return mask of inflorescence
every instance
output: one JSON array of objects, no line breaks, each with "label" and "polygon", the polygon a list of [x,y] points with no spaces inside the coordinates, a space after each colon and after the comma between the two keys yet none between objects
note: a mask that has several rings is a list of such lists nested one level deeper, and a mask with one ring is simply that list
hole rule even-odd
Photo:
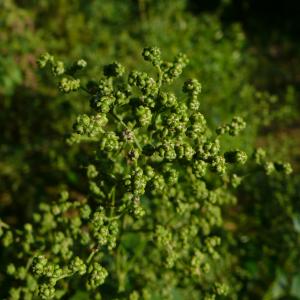
[{"label": "inflorescence", "polygon": [[[41,299],[58,299],[77,289],[90,293],[94,299],[100,299],[105,290],[109,295],[109,299],[152,299],[156,294],[165,299],[171,299],[172,290],[178,288],[196,293],[200,299],[214,299],[219,295],[226,295],[230,287],[226,279],[218,276],[222,263],[222,255],[220,251],[222,240],[216,229],[221,228],[223,223],[221,210],[224,205],[234,204],[236,200],[231,191],[240,184],[247,171],[247,154],[240,149],[222,150],[222,135],[227,134],[234,136],[240,134],[246,125],[242,118],[234,117],[230,123],[221,126],[214,131],[208,127],[206,118],[201,112],[201,84],[195,79],[187,79],[182,88],[182,93],[176,94],[169,87],[182,73],[189,59],[181,53],[171,61],[163,61],[159,48],[149,47],[142,51],[143,59],[153,64],[155,75],[135,70],[128,73],[120,63],[115,62],[104,67],[101,79],[88,81],[85,85],[76,75],[88,65],[82,58],[68,68],[49,54],[43,55],[38,62],[41,68],[48,66],[58,82],[58,89],[64,93],[79,91],[86,94],[90,102],[91,113],[79,115],[73,124],[73,130],[67,141],[69,145],[88,144],[90,151],[90,156],[85,166],[88,190],[86,196],[78,199],[64,190],[57,200],[41,202],[38,211],[34,213],[32,224],[26,223],[22,229],[14,229],[0,220],[0,234],[3,246],[14,250],[16,257],[7,265],[7,274],[16,282],[9,292],[12,300],[31,299],[38,294]],[[264,170],[269,174],[276,171],[288,174],[292,171],[289,164],[267,160],[265,151],[258,149],[252,161],[256,169]]]}]

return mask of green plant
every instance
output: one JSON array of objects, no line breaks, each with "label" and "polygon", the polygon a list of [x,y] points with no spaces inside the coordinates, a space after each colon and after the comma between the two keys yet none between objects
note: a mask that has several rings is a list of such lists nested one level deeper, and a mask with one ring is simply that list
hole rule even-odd
[{"label": "green plant", "polygon": [[[293,102],[283,103],[279,100],[274,104],[274,97],[264,93],[257,93],[255,88],[249,84],[254,58],[248,50],[248,42],[239,23],[224,27],[218,16],[210,14],[195,15],[188,11],[188,0],[144,1],[126,1],[120,0],[112,1],[58,0],[54,2],[49,0],[5,0],[0,2],[0,42],[2,46],[0,50],[0,127],[2,128],[0,154],[2,158],[0,165],[0,205],[1,213],[7,216],[13,224],[21,224],[30,219],[38,198],[45,195],[53,197],[53,192],[65,184],[78,193],[86,193],[81,174],[77,170],[79,155],[75,147],[64,153],[64,145],[58,137],[63,136],[77,114],[88,111],[88,102],[78,100],[77,93],[70,93],[64,96],[58,96],[58,91],[47,74],[38,72],[35,58],[46,50],[66,61],[73,57],[82,57],[89,61],[89,65],[87,77],[94,78],[98,77],[99,67],[115,59],[120,60],[130,68],[140,63],[142,71],[149,71],[149,67],[143,64],[139,54],[140,49],[146,44],[154,44],[163,49],[166,57],[172,57],[180,49],[189,56],[191,62],[185,70],[184,77],[199,78],[203,85],[201,111],[207,118],[208,125],[214,127],[238,114],[253,125],[247,127],[243,135],[236,139],[227,139],[224,145],[229,148],[245,147],[246,152],[250,150],[258,134],[258,129],[270,123],[281,107],[287,108],[282,118],[289,120],[290,111],[295,112]],[[174,92],[179,93],[184,82],[179,78],[176,85],[171,86]],[[289,98],[293,98],[293,93],[289,93]]]},{"label": "green plant", "polygon": [[180,93],[174,94],[170,86],[181,74],[188,61],[186,55],[180,54],[171,61],[163,61],[158,48],[151,47],[143,49],[143,59],[153,64],[154,74],[133,70],[125,77],[125,69],[118,61],[105,66],[101,80],[82,80],[77,76],[88,64],[80,59],[69,67],[49,54],[43,55],[38,63],[43,68],[48,66],[57,80],[59,90],[63,93],[80,92],[80,98],[88,96],[92,113],[78,115],[73,127],[73,133],[68,137],[67,142],[82,151],[81,167],[86,171],[88,194],[82,196],[63,190],[58,200],[43,200],[34,213],[32,223],[26,223],[20,228],[14,228],[3,221],[0,222],[0,234],[5,257],[9,260],[6,270],[7,274],[1,283],[9,287],[9,299],[62,298],[70,299],[78,297],[96,299],[178,299],[194,298],[213,299],[217,296],[235,295],[239,285],[230,285],[235,279],[225,275],[230,263],[230,255],[222,250],[222,235],[227,231],[223,229],[222,207],[234,204],[236,199],[232,191],[250,170],[265,169],[267,173],[278,171],[288,174],[292,171],[289,164],[269,161],[262,149],[257,151],[246,167],[247,155],[242,150],[232,149],[224,151],[220,142],[224,134],[236,135],[245,128],[245,122],[237,116],[230,123],[220,126],[215,132],[208,127],[198,97],[201,91],[201,84],[195,79],[186,80]]},{"label": "green plant", "polygon": [[[191,63],[185,71],[185,76],[199,78],[204,85],[203,96],[207,100],[202,103],[203,114],[209,114],[208,122],[215,125],[232,117],[236,113],[240,114],[240,110],[228,112],[226,101],[237,103],[252,102],[252,96],[248,94],[240,101],[236,101],[235,96],[248,77],[248,53],[245,48],[246,43],[241,30],[237,25],[224,31],[217,17],[210,15],[196,17],[186,11],[187,1],[183,0],[169,1],[139,1],[139,6],[133,1],[109,1],[59,0],[54,2],[47,0],[35,1],[5,0],[0,2],[0,42],[2,46],[0,50],[0,94],[0,125],[2,129],[0,153],[1,158],[0,167],[0,205],[1,213],[11,220],[12,224],[21,224],[30,219],[38,198],[45,195],[53,198],[53,192],[65,184],[78,193],[86,193],[82,178],[77,170],[79,155],[75,148],[64,153],[64,145],[58,137],[62,137],[70,126],[75,116],[88,110],[88,102],[79,101],[76,92],[58,96],[58,91],[47,74],[37,71],[36,57],[46,50],[66,61],[73,57],[82,57],[89,61],[89,65],[87,77],[96,78],[99,72],[99,66],[118,59],[131,68],[140,63],[143,72],[150,68],[143,64],[139,53],[144,44],[154,44],[162,47],[167,58],[174,56],[180,43],[180,49],[189,55]],[[178,83],[172,87],[177,94],[184,82],[179,78]],[[239,70],[239,76],[233,78],[231,74]],[[237,147],[244,142],[236,139]],[[19,206],[23,208],[20,213]],[[233,57],[233,53],[239,54]]]},{"label": "green plant", "polygon": [[[93,150],[101,134],[98,124],[105,121],[88,112],[89,102],[82,99],[91,98],[93,109],[106,110],[117,104],[108,97],[104,103],[99,105],[93,92],[86,94],[86,78],[99,78],[99,65],[106,64],[115,59],[122,61],[130,70],[138,65],[146,73],[152,72],[150,64],[143,64],[140,49],[146,44],[157,45],[164,50],[165,57],[173,57],[179,49],[188,55],[190,61],[182,76],[167,87],[176,97],[163,97],[160,102],[166,106],[183,100],[182,87],[186,78],[198,78],[203,86],[200,96],[200,108],[209,129],[218,128],[221,153],[229,161],[242,160],[246,157],[235,149],[243,149],[251,158],[252,146],[256,143],[268,149],[268,154],[261,162],[261,170],[271,171],[272,177],[251,171],[251,163],[244,164],[246,178],[239,169],[230,177],[232,186],[238,186],[237,205],[218,207],[222,212],[223,224],[214,228],[214,233],[223,239],[218,251],[222,257],[222,269],[218,278],[226,278],[231,288],[228,297],[239,299],[277,299],[297,294],[299,246],[299,175],[283,176],[274,172],[275,168],[283,169],[284,165],[270,163],[270,158],[289,158],[297,168],[299,152],[297,142],[299,133],[293,122],[298,119],[297,86],[290,86],[285,91],[284,84],[297,82],[297,63],[290,63],[296,49],[281,33],[266,40],[263,27],[258,30],[267,51],[262,52],[243,30],[241,24],[224,22],[219,13],[196,12],[189,5],[193,1],[185,0],[92,1],[80,0],[1,0],[0,5],[0,88],[0,212],[3,223],[0,228],[6,232],[8,228],[5,223],[13,230],[14,239],[20,239],[24,224],[31,223],[42,201],[52,206],[57,203],[58,191],[68,189],[71,202],[80,201],[99,191],[98,182],[87,182],[84,170],[89,170],[89,179],[101,163],[95,164]],[[54,60],[52,67],[60,84],[58,90],[51,78],[51,72],[37,72],[36,57],[46,50],[63,61],[82,56],[88,63],[78,91],[66,93],[60,91],[79,87],[77,73],[70,75],[77,63],[68,68]],[[6,261],[12,261],[18,269],[26,265],[28,254],[16,260],[17,251],[12,244],[8,249],[0,251],[0,298],[7,298],[7,287],[31,286],[23,280],[6,274]],[[192,172],[200,177],[205,173],[204,181],[211,192],[218,184],[218,177],[206,171],[208,166],[202,162],[195,162]],[[153,121],[153,108],[143,105],[134,111],[132,119],[145,128]],[[64,298],[74,297],[86,299],[85,286],[78,285],[75,273],[69,285],[70,290]],[[123,140],[123,136],[110,134],[100,145],[105,149],[117,147]],[[242,124],[234,115],[242,116],[248,125],[236,139],[227,133],[234,132],[234,124]],[[78,144],[68,148],[62,140],[78,114],[82,114],[76,123],[74,133],[67,142]],[[174,298],[190,298],[191,291],[176,288],[172,291]],[[44,239],[44,233],[38,232],[40,221],[36,218],[33,229],[35,238]],[[200,116],[189,132],[202,130]],[[64,289],[67,278],[58,282],[57,289]],[[215,169],[222,170],[222,158],[213,165]],[[129,157],[144,156],[134,148]],[[108,294],[106,281],[101,289],[106,298]],[[276,96],[262,90],[257,91],[257,85],[261,89],[268,87]],[[125,130],[124,136],[132,142],[133,135]],[[117,131],[109,117],[106,129],[113,125],[112,132]],[[75,251],[81,258],[87,258],[80,249]],[[113,70],[113,65],[105,69],[106,75]],[[273,62],[279,58],[280,68]],[[123,79],[119,78],[115,82],[120,81],[121,88]],[[36,240],[34,248],[40,248]],[[224,121],[229,124],[218,126]],[[84,62],[80,61],[79,66],[84,66]],[[29,282],[36,282],[28,277]],[[25,275],[21,268],[19,273]]]}]

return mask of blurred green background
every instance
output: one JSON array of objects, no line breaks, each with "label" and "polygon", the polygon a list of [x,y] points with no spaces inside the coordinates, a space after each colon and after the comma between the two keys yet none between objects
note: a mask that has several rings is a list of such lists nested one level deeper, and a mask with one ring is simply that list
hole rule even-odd
[{"label": "blurred green background", "polygon": [[169,57],[181,52],[186,53],[191,61],[182,78],[195,77],[202,83],[201,108],[213,128],[228,121],[235,115],[242,115],[248,123],[246,133],[233,143],[230,139],[224,141],[226,147],[238,146],[249,151],[254,146],[263,146],[274,158],[290,161],[294,169],[293,175],[288,178],[268,178],[262,175],[249,178],[238,190],[238,204],[229,211],[224,212],[229,234],[226,238],[226,251],[231,251],[235,257],[232,273],[238,285],[238,299],[300,299],[300,131],[300,73],[299,69],[300,55],[299,35],[300,31],[300,5],[299,1],[241,0],[93,0],[0,0],[0,214],[7,223],[19,226],[28,220],[40,200],[50,197],[62,186],[68,186],[74,193],[85,194],[87,188],[83,182],[78,148],[66,148],[65,139],[77,114],[88,110],[88,104],[78,96],[59,94],[53,82],[37,68],[36,60],[40,54],[46,51],[66,61],[83,58],[89,63],[89,77],[100,78],[102,65],[115,60],[120,61],[129,68],[139,65],[144,68],[140,53],[143,46],[154,45],[160,47],[164,56]]}]

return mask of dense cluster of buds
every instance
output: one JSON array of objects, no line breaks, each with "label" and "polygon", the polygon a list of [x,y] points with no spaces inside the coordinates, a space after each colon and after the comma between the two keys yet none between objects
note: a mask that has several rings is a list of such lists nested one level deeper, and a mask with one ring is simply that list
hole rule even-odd
[{"label": "dense cluster of buds", "polygon": [[[232,122],[218,128],[216,133],[208,127],[198,99],[202,85],[195,79],[189,79],[184,83],[181,94],[175,95],[168,85],[180,75],[187,63],[185,55],[180,54],[171,61],[162,61],[160,50],[152,46],[143,50],[143,57],[155,67],[155,75],[133,70],[126,76],[125,69],[118,61],[104,67],[103,77],[97,81],[90,81],[83,86],[76,73],[85,67],[87,62],[80,60],[69,68],[49,54],[43,55],[39,62],[41,67],[49,66],[58,81],[58,88],[65,93],[78,90],[84,91],[90,102],[91,113],[79,115],[74,124],[72,133],[68,139],[68,144],[87,143],[91,153],[85,165],[89,190],[84,198],[76,199],[64,191],[58,201],[43,202],[33,217],[33,226],[27,223],[22,230],[15,230],[0,222],[1,238],[4,246],[17,252],[17,258],[22,266],[8,265],[7,273],[18,281],[18,285],[10,290],[10,299],[33,299],[31,295],[38,295],[43,299],[57,299],[68,296],[74,286],[92,295],[93,299],[100,299],[102,293],[108,293],[104,299],[172,299],[172,291],[179,289],[192,294],[195,299],[210,299],[227,294],[231,284],[218,275],[222,270],[222,256],[219,249],[223,241],[216,230],[222,226],[222,206],[235,203],[235,198],[231,192],[231,187],[236,187],[241,181],[246,172],[247,154],[239,149],[222,151],[222,134],[237,135],[246,125],[240,117],[233,118]],[[283,163],[271,163],[265,160],[265,154],[258,150],[254,157],[258,165],[263,165],[268,174],[272,168],[289,174],[290,166]]]}]

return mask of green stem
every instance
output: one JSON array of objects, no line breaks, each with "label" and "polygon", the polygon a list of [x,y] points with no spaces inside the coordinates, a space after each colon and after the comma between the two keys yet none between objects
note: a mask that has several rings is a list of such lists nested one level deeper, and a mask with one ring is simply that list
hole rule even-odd
[{"label": "green stem", "polygon": [[121,214],[109,217],[104,218],[109,221],[120,219],[125,213],[127,211],[122,212]]},{"label": "green stem", "polygon": [[116,186],[114,186],[111,191],[111,199],[112,201],[110,213],[110,217],[112,217],[114,213],[115,207],[115,198]]},{"label": "green stem", "polygon": [[32,256],[29,260],[28,258],[28,261],[26,265],[26,271],[27,273],[33,261],[33,257]]},{"label": "green stem", "polygon": [[69,277],[70,277],[76,273],[78,271],[74,271],[76,272],[67,273],[57,278],[56,277],[56,281],[58,281],[64,278]]},{"label": "green stem", "polygon": [[159,90],[162,84],[162,79],[163,73],[159,65],[157,66],[156,66],[158,73],[158,83],[157,81],[158,85]]},{"label": "green stem", "polygon": [[[111,112],[110,112],[113,117],[120,122],[121,125],[125,128],[129,130],[129,128],[127,126],[119,116],[113,111]],[[141,152],[142,150],[142,148],[139,143],[137,139],[133,133],[133,138],[135,142],[135,143],[139,149]]]},{"label": "green stem", "polygon": [[91,261],[94,256],[99,250],[98,248],[97,248],[93,250],[89,256],[87,260],[87,265],[89,265]]}]

